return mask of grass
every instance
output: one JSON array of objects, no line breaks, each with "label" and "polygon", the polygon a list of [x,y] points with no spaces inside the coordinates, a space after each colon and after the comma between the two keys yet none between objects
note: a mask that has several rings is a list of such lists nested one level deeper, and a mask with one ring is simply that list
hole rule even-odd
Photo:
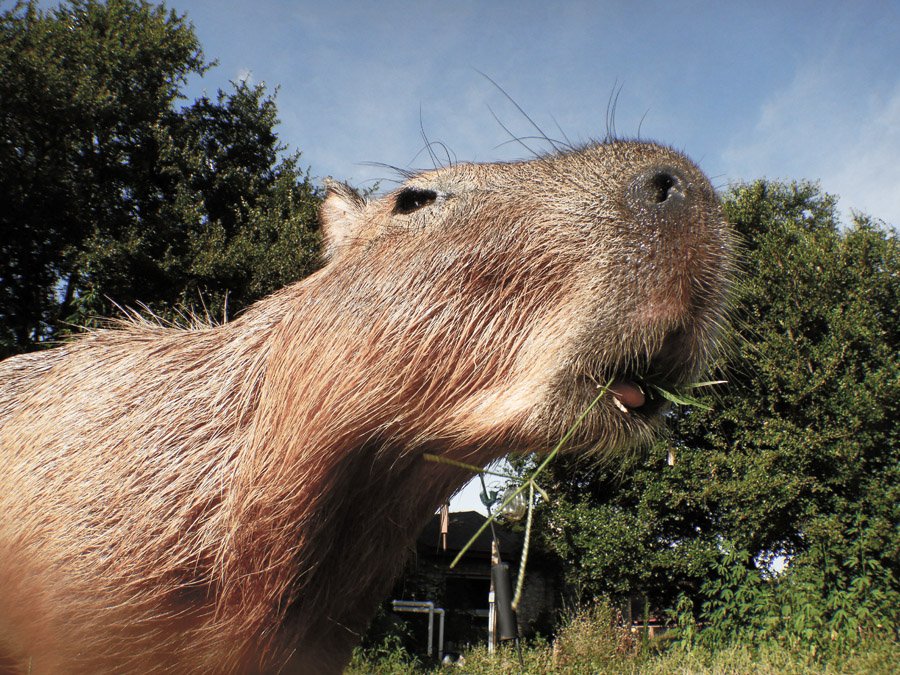
[{"label": "grass", "polygon": [[521,666],[516,650],[510,645],[503,645],[492,656],[483,645],[464,652],[464,664],[457,666],[427,666],[404,651],[398,642],[387,640],[385,644],[368,652],[357,650],[345,675],[381,674],[390,675],[436,674],[457,672],[469,675],[573,675],[586,674],[660,675],[683,674],[735,675],[744,673],[759,675],[876,675],[894,673],[900,656],[900,645],[887,636],[880,640],[870,640],[852,651],[811,656],[809,650],[797,651],[775,642],[752,645],[728,645],[716,650],[697,647],[685,649],[674,642],[661,637],[642,644],[638,635],[619,625],[614,611],[607,604],[599,603],[564,620],[554,641],[539,638],[523,646]]}]

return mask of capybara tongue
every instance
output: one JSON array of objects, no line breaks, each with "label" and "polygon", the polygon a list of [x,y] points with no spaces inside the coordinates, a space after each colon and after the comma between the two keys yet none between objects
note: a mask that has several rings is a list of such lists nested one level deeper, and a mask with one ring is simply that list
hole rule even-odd
[{"label": "capybara tongue", "polygon": [[633,382],[627,381],[617,381],[609,386],[609,390],[621,404],[630,409],[638,408],[644,405],[646,399],[644,394],[640,387]]}]

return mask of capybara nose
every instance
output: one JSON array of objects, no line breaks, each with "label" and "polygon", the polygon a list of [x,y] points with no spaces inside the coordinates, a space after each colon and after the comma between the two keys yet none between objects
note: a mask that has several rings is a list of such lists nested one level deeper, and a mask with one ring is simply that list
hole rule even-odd
[{"label": "capybara nose", "polygon": [[691,184],[684,172],[670,165],[650,167],[638,174],[629,186],[630,200],[633,208],[667,219],[676,219],[687,212],[693,199],[695,199]]}]

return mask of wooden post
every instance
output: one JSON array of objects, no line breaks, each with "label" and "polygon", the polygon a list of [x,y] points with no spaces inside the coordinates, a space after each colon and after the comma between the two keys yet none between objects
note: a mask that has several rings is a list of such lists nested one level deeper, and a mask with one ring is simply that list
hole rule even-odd
[{"label": "wooden post", "polygon": [[449,502],[445,502],[441,507],[440,512],[440,550],[445,551],[447,550],[447,539],[449,528]]}]

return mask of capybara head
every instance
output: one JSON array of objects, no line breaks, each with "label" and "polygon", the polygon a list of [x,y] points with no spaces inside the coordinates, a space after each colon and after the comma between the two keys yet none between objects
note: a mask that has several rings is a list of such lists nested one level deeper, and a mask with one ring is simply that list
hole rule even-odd
[{"label": "capybara head", "polygon": [[332,183],[321,209],[325,264],[319,272],[266,298],[226,325],[179,329],[138,321],[113,330],[92,332],[59,348],[0,362],[0,512],[0,666],[32,672],[340,672],[420,527],[470,475],[460,467],[423,461],[425,452],[480,465],[511,451],[546,450],[560,438],[607,384],[608,391],[577,430],[568,449],[611,455],[650,437],[665,407],[655,388],[676,389],[698,375],[714,350],[728,295],[732,242],[712,187],[696,167],[677,152],[649,143],[611,142],[516,163],[458,164],[414,175],[381,199],[367,201],[345,185]]},{"label": "capybara head", "polygon": [[340,311],[354,313],[381,333],[371,344],[377,352],[397,349],[394,386],[405,406],[444,411],[428,433],[446,437],[461,429],[505,442],[505,449],[539,450],[560,437],[607,383],[611,394],[593,410],[571,446],[608,452],[644,440],[660,422],[665,403],[654,387],[673,391],[696,376],[714,348],[728,290],[732,243],[714,192],[705,176],[681,154],[654,144],[615,142],[518,163],[456,165],[411,176],[397,191],[369,204],[341,185],[332,185],[321,212],[328,268],[342,292],[334,296]]}]

